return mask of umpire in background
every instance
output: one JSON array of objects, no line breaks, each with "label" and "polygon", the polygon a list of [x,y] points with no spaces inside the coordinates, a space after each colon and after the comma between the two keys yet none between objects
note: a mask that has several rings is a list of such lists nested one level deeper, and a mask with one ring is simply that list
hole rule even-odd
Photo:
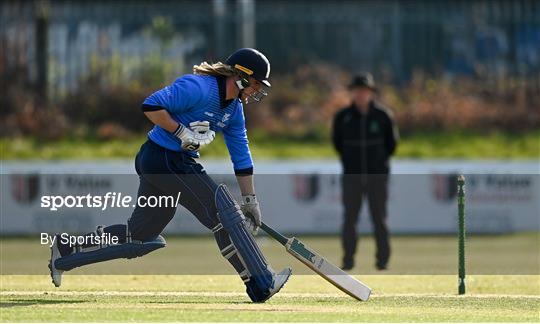
[{"label": "umpire in background", "polygon": [[376,253],[376,269],[381,270],[386,270],[390,255],[389,235],[386,222],[387,216],[387,191],[389,168],[389,159],[395,150],[398,138],[398,133],[390,111],[374,99],[377,91],[373,77],[370,73],[363,73],[353,78],[349,86],[352,101],[351,105],[343,109],[336,114],[333,122],[332,137],[334,146],[340,157],[344,174],[342,178],[342,193],[344,208],[344,220],[342,230],[342,243],[344,252],[342,269],[349,270],[353,268],[357,242],[356,226],[364,195],[368,200],[377,248]]}]

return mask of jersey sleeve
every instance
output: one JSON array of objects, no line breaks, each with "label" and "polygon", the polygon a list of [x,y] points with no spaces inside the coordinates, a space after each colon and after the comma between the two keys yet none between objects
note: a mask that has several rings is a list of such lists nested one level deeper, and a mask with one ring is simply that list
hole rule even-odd
[{"label": "jersey sleeve", "polygon": [[206,96],[208,85],[203,82],[200,78],[194,75],[186,75],[179,78],[173,83],[155,92],[144,100],[143,106],[147,106],[162,107],[171,113],[178,114],[188,110],[201,102]]},{"label": "jersey sleeve", "polygon": [[223,129],[223,133],[226,145],[228,149],[235,172],[236,171],[253,169],[253,162],[248,143],[247,132],[245,125],[245,118],[242,107],[240,104],[238,110],[235,114],[227,127]]}]

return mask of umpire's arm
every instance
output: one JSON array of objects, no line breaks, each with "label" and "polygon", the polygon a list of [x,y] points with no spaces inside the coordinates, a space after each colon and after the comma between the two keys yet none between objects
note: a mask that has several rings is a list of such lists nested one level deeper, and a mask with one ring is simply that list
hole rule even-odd
[{"label": "umpire's arm", "polygon": [[341,114],[339,113],[337,114],[336,114],[333,120],[332,127],[332,139],[333,145],[336,151],[341,155],[343,142],[342,140],[342,136],[340,130],[341,118]]},{"label": "umpire's arm", "polygon": [[391,112],[387,112],[386,114],[387,118],[387,127],[385,127],[385,144],[388,156],[389,156],[393,155],[397,146],[397,144],[399,140],[399,132],[392,113]]}]

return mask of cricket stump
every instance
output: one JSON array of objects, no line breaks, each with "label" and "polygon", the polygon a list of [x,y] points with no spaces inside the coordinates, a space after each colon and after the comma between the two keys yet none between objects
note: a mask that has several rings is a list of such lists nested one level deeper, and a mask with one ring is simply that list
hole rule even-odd
[{"label": "cricket stump", "polygon": [[457,179],[458,193],[457,191],[458,209],[458,294],[461,295],[465,294],[466,287],[465,280],[465,179],[464,175],[459,175]]}]

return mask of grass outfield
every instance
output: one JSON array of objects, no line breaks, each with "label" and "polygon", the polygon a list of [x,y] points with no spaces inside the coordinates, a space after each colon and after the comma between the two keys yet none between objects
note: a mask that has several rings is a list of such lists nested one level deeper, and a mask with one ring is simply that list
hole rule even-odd
[{"label": "grass outfield", "polygon": [[234,276],[185,275],[163,276],[98,276],[84,275],[67,277],[63,286],[57,290],[53,288],[47,276],[31,275],[2,275],[1,280],[1,309],[0,318],[2,322],[157,322],[190,321],[205,322],[400,322],[538,322],[540,318],[539,276],[510,275],[504,276],[470,276],[468,283],[468,295],[456,296],[456,276],[387,275],[383,276],[362,276],[362,280],[374,290],[372,297],[368,302],[359,302],[341,293],[317,276],[293,276],[280,293],[264,304],[251,304],[244,292],[240,280]]},{"label": "grass outfield", "polygon": [[[121,259],[76,269],[69,273],[80,275],[109,274],[154,275],[227,275],[235,273],[219,252],[212,236],[166,236],[167,247],[156,251],[144,257],[130,260]],[[467,269],[468,274],[487,275],[540,275],[540,232],[531,232],[503,235],[471,235],[467,237],[466,247]],[[453,235],[429,236],[395,236],[391,238],[392,254],[387,275],[448,275],[457,273],[457,238]],[[50,254],[48,246],[40,244],[40,236],[36,235],[24,238],[0,238],[0,274],[18,274],[43,275],[49,273],[46,264]],[[292,266],[295,274],[313,274],[310,270],[284,251],[283,247],[267,236],[259,235],[256,240],[268,259],[275,269]],[[298,236],[302,241],[333,263],[339,265],[341,254],[341,244],[338,236]],[[359,244],[355,268],[350,272],[355,274],[370,275],[380,274],[374,267],[375,244],[372,236],[362,235]],[[21,250],[25,256],[21,259]]]},{"label": "grass outfield", "polygon": [[[537,159],[540,154],[540,148],[538,140],[540,136],[540,129],[517,134],[497,131],[480,133],[471,131],[421,132],[402,137],[396,153],[397,158],[428,158],[432,159],[451,158],[471,158],[484,159],[488,158],[505,159],[513,158],[530,159]],[[1,159],[84,159],[107,158],[133,158],[141,145],[145,140],[145,136],[138,136],[127,139],[104,140],[68,138],[56,141],[40,141],[30,138],[0,138]],[[256,158],[337,158],[328,138],[328,135],[313,139],[305,138],[282,138],[254,131],[249,133],[250,137],[250,149]],[[228,157],[228,153],[224,142],[201,149],[201,154],[205,157]],[[223,142],[222,137],[218,135],[217,142]]]},{"label": "grass outfield", "polygon": [[[373,268],[374,243],[371,237],[363,237],[360,243],[356,269],[351,272],[373,289],[372,298],[367,302],[359,302],[342,293],[283,251],[283,247],[266,237],[258,237],[258,243],[276,270],[286,265],[293,267],[293,276],[281,292],[265,304],[253,304],[249,302],[242,283],[219,253],[212,238],[207,236],[189,237],[167,237],[168,246],[142,258],[131,260],[116,260],[73,270],[63,277],[63,287],[56,289],[52,286],[46,268],[49,252],[47,247],[39,244],[39,237],[0,239],[1,272],[0,281],[0,320],[4,322],[110,322],[114,321],[131,322],[141,321],[154,322],[188,321],[249,322],[261,321],[302,322],[428,322],[540,322],[539,232],[489,236],[469,236],[467,242],[467,295],[457,296],[457,244],[455,236],[396,236],[392,238],[393,253],[390,269],[382,275]],[[307,236],[300,239],[335,263],[339,262],[340,250],[339,239],[334,236]]]}]

